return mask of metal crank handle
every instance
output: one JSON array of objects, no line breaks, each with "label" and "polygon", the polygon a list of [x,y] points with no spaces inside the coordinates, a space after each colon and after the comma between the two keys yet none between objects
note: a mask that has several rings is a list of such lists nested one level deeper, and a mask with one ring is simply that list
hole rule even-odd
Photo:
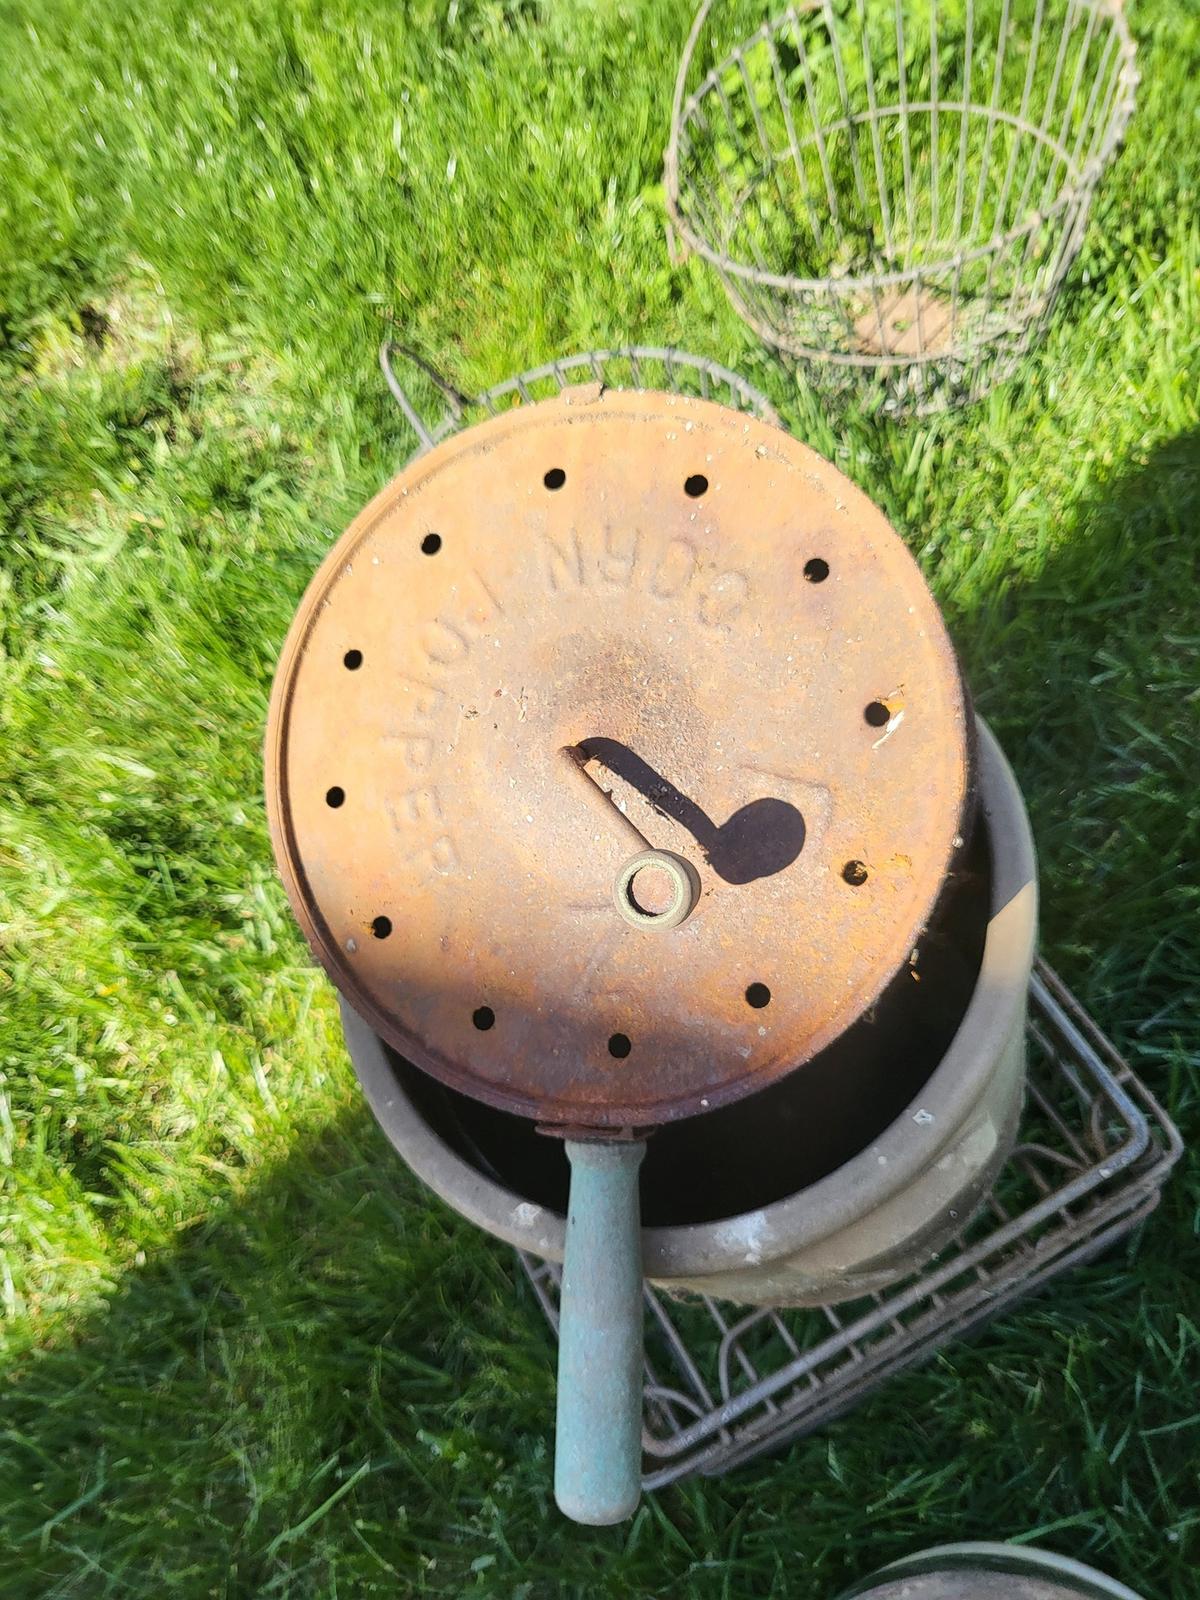
[{"label": "metal crank handle", "polygon": [[589,805],[597,819],[609,828],[617,830],[629,845],[640,852],[652,850],[652,844],[621,809],[609,789],[604,788],[587,770],[589,757],[580,746],[562,746],[557,755],[564,771],[577,773],[584,782],[577,792],[587,796]]},{"label": "metal crank handle", "polygon": [[[593,778],[587,769],[589,757],[580,746],[564,746],[559,751],[559,760],[564,770],[576,773],[585,781],[579,792],[587,795],[593,814],[611,829],[615,829],[637,851],[622,866],[613,884],[613,900],[617,910],[631,925],[643,928],[667,929],[678,926],[689,916],[699,900],[701,889],[699,875],[689,861],[674,852],[656,849],[619,807],[612,793]],[[658,874],[667,891],[664,903],[653,907],[642,906],[637,898],[636,883],[641,874]]]},{"label": "metal crank handle", "polygon": [[555,1471],[555,1499],[562,1513],[578,1523],[595,1526],[612,1525],[631,1516],[638,1503],[641,1484],[643,1385],[643,1292],[638,1178],[645,1149],[644,1142],[596,1143],[566,1140],[571,1175],[560,1304]]}]

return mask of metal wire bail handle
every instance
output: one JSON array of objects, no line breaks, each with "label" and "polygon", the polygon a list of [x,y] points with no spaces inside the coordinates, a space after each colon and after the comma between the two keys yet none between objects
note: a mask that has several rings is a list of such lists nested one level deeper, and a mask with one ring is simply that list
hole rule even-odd
[{"label": "metal wire bail handle", "polygon": [[400,355],[418,368],[446,398],[449,410],[456,423],[461,423],[470,399],[443,377],[432,364],[410,347],[386,338],[380,345],[379,361],[386,384],[419,439],[422,451],[433,448],[436,440],[399,379],[392,364],[392,354]]},{"label": "metal wire bail handle", "polygon": [[[380,351],[380,364],[389,388],[418,437],[418,455],[465,426],[474,411],[490,417],[515,404],[532,404],[579,383],[596,383],[604,389],[650,389],[717,402],[759,417],[777,428],[785,427],[769,398],[734,371],[712,359],[673,347],[622,345],[559,357],[502,381],[474,396],[467,396],[444,379],[423,357],[393,341],[386,341]],[[447,412],[431,427],[422,419],[391,365],[391,353],[401,353],[425,373],[447,398]]]}]

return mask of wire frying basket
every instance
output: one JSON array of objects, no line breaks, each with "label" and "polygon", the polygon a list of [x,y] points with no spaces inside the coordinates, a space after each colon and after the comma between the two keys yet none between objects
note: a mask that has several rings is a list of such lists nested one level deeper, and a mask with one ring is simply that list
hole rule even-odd
[{"label": "wire frying basket", "polygon": [[666,171],[669,213],[677,237],[716,268],[736,309],[765,342],[845,383],[870,375],[882,381],[888,409],[926,412],[973,400],[1011,371],[1039,333],[1081,242],[1095,188],[1133,113],[1136,87],[1135,48],[1118,0],[814,0],[772,16],[752,33],[739,0],[703,0],[687,42],[678,74]]},{"label": "wire frying basket", "polygon": [[[385,339],[378,354],[386,384],[418,441],[418,454],[431,448],[455,431],[514,406],[536,403],[577,385],[599,384],[603,387],[649,389],[712,400],[733,409],[748,412],[778,426],[783,425],[767,397],[739,375],[714,360],[671,347],[621,346],[563,356],[500,382],[475,396],[463,394],[413,349]],[[395,358],[405,361],[408,371],[404,381],[396,374]]]},{"label": "wire frying basket", "polygon": [[[984,1208],[934,1262],[903,1283],[852,1302],[810,1310],[753,1309],[699,1297],[684,1302],[645,1286],[646,1346],[643,1427],[643,1487],[650,1490],[691,1475],[716,1476],[822,1426],[851,1409],[894,1375],[916,1365],[1081,1262],[1088,1261],[1126,1235],[1157,1206],[1166,1177],[1182,1151],[1180,1135],[1160,1105],[1048,965],[1039,961],[1029,991],[1027,1100],[1018,1141]],[[550,1325],[556,1329],[560,1266],[520,1254],[519,1260]]]}]

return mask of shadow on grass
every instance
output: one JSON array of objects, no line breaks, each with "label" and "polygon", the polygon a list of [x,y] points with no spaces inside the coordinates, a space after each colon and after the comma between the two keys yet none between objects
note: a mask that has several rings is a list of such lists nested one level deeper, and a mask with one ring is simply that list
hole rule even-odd
[{"label": "shadow on grass", "polygon": [[1200,898],[1195,869],[1200,837],[1200,430],[1162,442],[1091,493],[1071,518],[1069,537],[1036,574],[952,623],[979,708],[989,718],[1016,769],[1030,809],[1041,863],[1043,948],[1109,1030],[1136,1051],[1148,1050],[1147,1035],[1168,1036],[1178,1027],[1199,1044],[1192,1002],[1200,975],[1200,944],[1194,935]]},{"label": "shadow on grass", "polygon": [[[431,1561],[462,1577],[488,1544],[489,1506],[520,1498],[543,1509],[553,1385],[545,1335],[513,1342],[511,1257],[440,1206],[410,1178],[362,1106],[305,1144],[238,1201],[225,1203],[181,1233],[172,1251],[128,1272],[106,1310],[83,1323],[72,1339],[31,1358],[6,1386],[0,1437],[0,1502],[5,1506],[0,1591],[16,1594],[326,1594],[334,1558],[405,1593]],[[441,1528],[452,1506],[456,1532]]]},{"label": "shadow on grass", "polygon": [[[959,1537],[1006,1537],[1053,1525],[1048,1541],[1154,1593],[1187,1594],[1195,1539],[1189,1433],[1172,1430],[1194,1407],[1183,1382],[1200,1296],[1173,1265],[1190,1245],[1195,1175],[1179,1172],[1133,1266],[1120,1256],[1074,1273],[1069,1296],[1052,1293],[789,1453],[717,1484],[690,1485],[653,1498],[627,1530],[587,1533],[561,1522],[549,1504],[554,1352],[530,1298],[513,1290],[511,1258],[418,1188],[361,1106],[308,1142],[248,1192],[181,1233],[172,1252],[129,1272],[108,1306],[63,1343],[27,1361],[7,1388],[0,1445],[5,1532],[0,1585],[10,1595],[353,1596],[375,1593],[821,1595],[918,1544]],[[1043,862],[1045,948],[1184,1121],[1195,1095],[1182,1069],[1195,1048],[1197,795],[1196,527],[1200,525],[1200,434],[1163,443],[1081,507],[1071,536],[1033,576],[953,623],[978,701],[1003,741],[1028,796]]]}]

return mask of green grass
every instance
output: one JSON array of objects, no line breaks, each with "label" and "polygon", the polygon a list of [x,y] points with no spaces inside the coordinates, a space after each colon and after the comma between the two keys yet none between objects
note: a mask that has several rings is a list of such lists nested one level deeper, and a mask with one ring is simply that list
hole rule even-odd
[{"label": "green grass", "polygon": [[968,414],[906,427],[831,408],[793,388],[745,332],[701,264],[667,265],[660,184],[673,72],[691,0],[422,0],[151,0],[139,7],[5,0],[0,16],[0,1287],[6,1313],[0,1417],[0,1596],[349,1598],[364,1595],[825,1597],[889,1557],[947,1538],[1039,1536],[1155,1597],[1192,1597],[1200,1558],[1200,1297],[1195,1266],[1200,1174],[1186,1161],[1139,1238],[778,1459],[651,1497],[626,1529],[581,1532],[548,1503],[554,1354],[528,1294],[514,1291],[509,1255],[421,1192],[375,1131],[340,1046],[330,989],[311,969],[276,882],[261,810],[260,741],[273,660],[306,579],[350,514],[399,466],[412,444],[375,370],[374,346],[393,323],[469,390],[561,352],[609,341],[676,342],[731,362],[783,401],[793,428],[884,504],[921,559],[1026,792],[1042,857],[1045,949],[1189,1132],[1197,1125],[1200,593],[1200,18],[1191,7],[1137,0],[1142,103],[1045,345],[1020,378]]}]

